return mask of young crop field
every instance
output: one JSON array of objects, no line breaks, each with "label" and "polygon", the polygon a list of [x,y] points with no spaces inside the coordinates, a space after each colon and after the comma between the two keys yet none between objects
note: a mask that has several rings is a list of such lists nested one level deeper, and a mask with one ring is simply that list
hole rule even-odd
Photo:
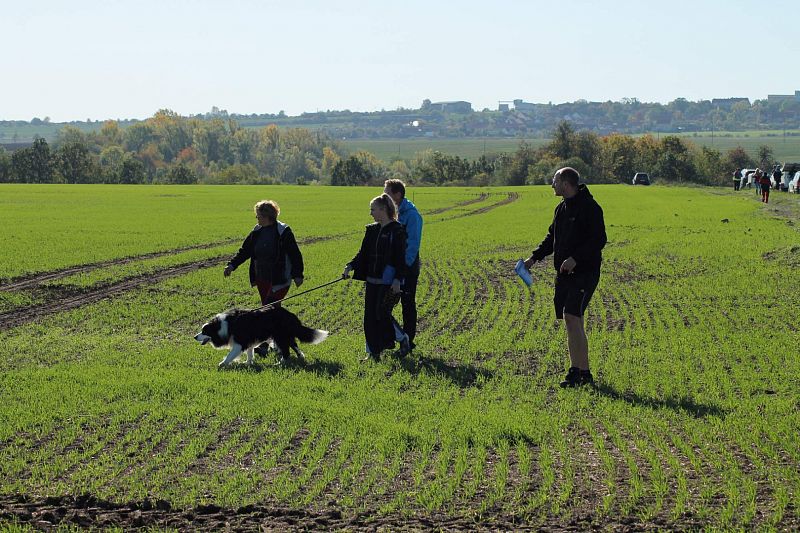
[{"label": "young crop field", "polygon": [[528,256],[545,233],[557,201],[550,188],[411,188],[408,193],[424,217],[417,348],[403,360],[386,352],[380,362],[363,362],[363,283],[343,281],[285,302],[307,325],[332,332],[323,344],[303,347],[307,362],[274,366],[273,355],[217,371],[223,353],[192,339],[204,322],[223,310],[259,306],[257,291],[249,286],[246,264],[224,279],[223,266],[255,223],[252,205],[260,199],[275,198],[298,240],[305,260],[306,283],[289,296],[336,279],[361,242],[371,200],[381,189],[316,187],[110,186],[0,186],[0,489],[0,529],[149,528],[156,530],[362,529],[725,530],[799,530],[800,522],[800,196],[774,192],[767,206],[753,192],[691,187],[589,186],[604,210],[608,237],[601,280],[586,316],[595,388],[562,389],[557,386],[568,365],[565,332],[552,310],[554,272],[551,257],[535,266],[530,291],[512,272],[517,259]]},{"label": "young crop field", "polygon": [[[397,159],[411,160],[419,153],[429,149],[473,160],[485,154],[515,151],[523,139],[507,138],[465,138],[461,139],[352,139],[341,142],[349,151],[365,150],[386,161]],[[730,150],[741,146],[753,159],[758,159],[759,148],[765,145],[770,147],[776,160],[783,162],[800,162],[800,137],[796,131],[789,131],[786,136],[777,131],[764,132],[753,131],[749,132],[718,132],[713,135],[709,132],[685,133],[677,135],[699,146],[706,146],[720,151],[724,154]],[[530,138],[523,141],[538,149],[551,141],[547,138]],[[658,138],[668,135],[652,133]]]}]

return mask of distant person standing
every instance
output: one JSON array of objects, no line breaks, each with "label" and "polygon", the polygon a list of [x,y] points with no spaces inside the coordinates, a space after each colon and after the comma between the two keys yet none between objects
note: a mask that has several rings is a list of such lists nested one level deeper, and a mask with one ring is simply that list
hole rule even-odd
[{"label": "distant person standing", "polygon": [[[760,179],[762,174],[761,169],[757,168],[753,175],[752,179],[755,187],[756,193],[761,196],[762,195],[761,184],[761,179]],[[763,202],[763,195],[762,200]]]},{"label": "distant person standing", "polygon": [[771,184],[769,175],[758,170],[757,169],[756,176],[756,180],[760,183],[761,191],[761,197],[763,203],[768,203],[769,199],[770,189]]},{"label": "distant person standing", "polygon": [[422,235],[423,220],[415,205],[406,198],[406,188],[404,182],[398,179],[385,180],[384,193],[390,196],[398,208],[398,221],[405,228],[407,236],[405,258],[406,268],[406,275],[403,286],[401,299],[403,323],[402,328],[394,321],[396,338],[400,343],[400,355],[406,355],[412,351],[415,346],[414,340],[416,335],[417,313],[415,298],[420,270],[420,258],[419,253]]},{"label": "distant person standing", "polygon": [[741,169],[737,168],[733,173],[733,181],[734,191],[738,191],[740,190],[741,180]]},{"label": "distant person standing", "polygon": [[775,165],[772,175],[774,183],[774,187],[776,190],[780,190],[781,186],[782,173],[779,167],[779,165]]},{"label": "distant person standing", "polygon": [[293,280],[298,288],[303,282],[303,258],[291,228],[286,224],[278,220],[280,209],[277,203],[271,200],[264,200],[255,204],[254,209],[258,223],[245,239],[239,250],[227,264],[223,273],[226,278],[246,260],[250,259],[249,272],[250,284],[258,289],[262,305],[284,299]]},{"label": "distant person standing", "polygon": [[575,387],[595,382],[589,368],[588,341],[584,327],[584,313],[599,282],[603,248],[607,242],[602,209],[594,199],[585,184],[579,184],[580,174],[572,167],[565,167],[555,172],[552,185],[555,195],[564,198],[555,208],[553,220],[544,239],[525,262],[527,268],[551,254],[556,271],[554,302],[556,317],[564,320],[567,332],[569,356],[571,365],[564,380],[560,383],[561,387]]}]

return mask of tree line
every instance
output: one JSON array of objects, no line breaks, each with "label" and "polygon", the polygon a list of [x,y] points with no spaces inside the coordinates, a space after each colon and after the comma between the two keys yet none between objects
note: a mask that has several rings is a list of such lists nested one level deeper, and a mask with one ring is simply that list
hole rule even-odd
[{"label": "tree line", "polygon": [[569,122],[562,121],[552,133],[552,141],[538,149],[523,141],[514,152],[482,155],[475,161],[430,150],[418,153],[411,161],[395,160],[387,164],[368,152],[358,152],[340,161],[333,169],[331,184],[336,185],[381,185],[385,179],[396,177],[418,185],[505,186],[549,184],[555,171],[565,166],[576,168],[586,181],[592,183],[629,183],[636,172],[647,172],[653,177],[667,182],[715,185],[729,185],[732,171],[738,168],[769,168],[775,163],[772,150],[769,146],[761,146],[756,160],[740,147],[724,152],[704,146],[699,146],[684,138],[670,135],[657,139],[653,135],[634,136],[615,134],[602,136],[590,131],[576,131]]},{"label": "tree line", "polygon": [[397,178],[419,185],[511,186],[549,183],[555,170],[564,166],[574,167],[591,183],[629,182],[635,172],[646,172],[663,181],[726,185],[734,168],[768,168],[775,162],[769,146],[761,146],[756,161],[739,147],[724,153],[677,136],[668,136],[658,139],[649,134],[637,137],[619,134],[601,135],[587,130],[577,131],[571,123],[562,120],[551,134],[551,141],[538,149],[522,141],[514,152],[483,155],[475,161],[427,149],[410,160],[397,159],[387,162],[366,151],[347,154],[341,146],[324,134],[301,128],[282,130],[274,125],[245,129],[232,119],[201,120],[181,117],[170,111],[160,111],[153,117],[123,129],[115,122],[108,120],[98,132],[85,133],[70,127],[62,129],[52,148],[43,138],[37,138],[32,146],[10,153],[0,150],[0,182],[37,183],[71,183],[266,184],[381,185],[385,179]]},{"label": "tree line", "polygon": [[44,138],[36,138],[32,146],[9,153],[0,148],[0,181],[27,183],[159,183],[188,184],[193,183],[230,184],[308,183],[330,181],[330,171],[346,152],[325,134],[301,128],[281,129],[272,124],[259,129],[242,128],[236,120],[218,118],[207,120],[182,117],[169,110],[161,110],[152,117],[123,128],[115,121],[106,121],[98,131],[87,132],[68,126],[60,130],[52,148]]}]

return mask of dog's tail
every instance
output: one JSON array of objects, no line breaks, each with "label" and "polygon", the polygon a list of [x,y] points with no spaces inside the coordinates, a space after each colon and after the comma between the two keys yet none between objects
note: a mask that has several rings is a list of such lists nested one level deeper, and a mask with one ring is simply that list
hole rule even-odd
[{"label": "dog's tail", "polygon": [[314,344],[318,344],[325,340],[329,336],[329,331],[314,329],[303,326],[298,329],[296,336],[297,339],[304,343]]}]

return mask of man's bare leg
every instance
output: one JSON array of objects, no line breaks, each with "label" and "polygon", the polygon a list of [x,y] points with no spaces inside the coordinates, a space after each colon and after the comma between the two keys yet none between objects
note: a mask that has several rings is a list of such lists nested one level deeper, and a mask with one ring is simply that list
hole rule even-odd
[{"label": "man's bare leg", "polygon": [[588,349],[588,340],[584,328],[583,317],[579,317],[568,313],[564,313],[564,320],[567,331],[568,341],[568,346],[571,364],[572,367],[576,367],[581,370],[589,370]]}]

